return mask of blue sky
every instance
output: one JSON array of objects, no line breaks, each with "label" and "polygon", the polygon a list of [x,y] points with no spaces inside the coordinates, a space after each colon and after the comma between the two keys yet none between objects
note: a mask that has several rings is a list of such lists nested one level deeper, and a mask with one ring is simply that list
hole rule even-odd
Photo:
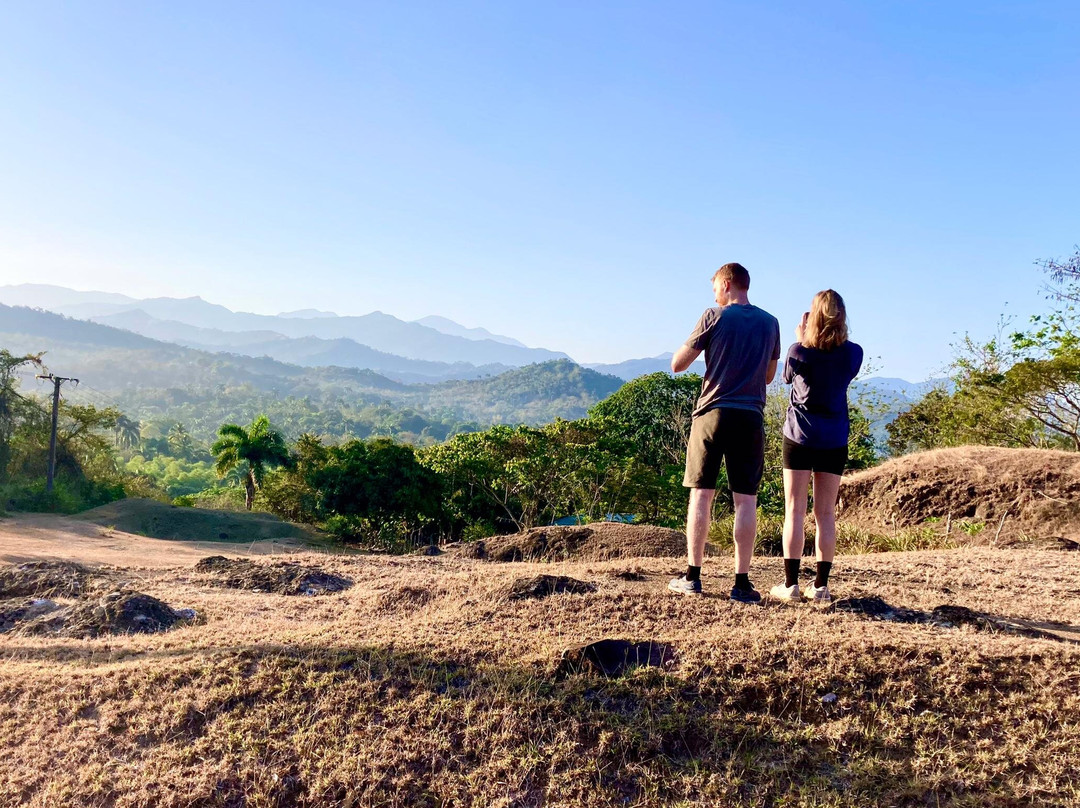
[{"label": "blue sky", "polygon": [[1080,103],[1080,3],[1025,2],[395,3],[9,3],[0,15],[0,283],[44,282],[144,296],[201,296],[237,309],[270,313],[308,306],[353,315],[379,309],[409,319],[435,313],[568,353],[580,361],[616,361],[674,349],[710,302],[709,276],[724,261],[741,260],[752,272],[751,300],[778,315],[787,334],[815,291],[831,285],[847,298],[853,333],[886,374],[918,380],[941,370],[959,333],[990,334],[1002,310],[1023,317],[1044,307],[1035,259],[1067,256],[1080,239]]}]

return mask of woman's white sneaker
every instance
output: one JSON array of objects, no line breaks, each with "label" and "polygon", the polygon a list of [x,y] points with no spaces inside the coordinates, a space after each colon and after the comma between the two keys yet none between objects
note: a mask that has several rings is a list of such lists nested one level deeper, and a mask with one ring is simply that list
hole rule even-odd
[{"label": "woman's white sneaker", "polygon": [[770,588],[770,596],[782,601],[798,601],[800,598],[800,590],[798,584],[793,585],[789,587],[783,584],[779,584]]},{"label": "woman's white sneaker", "polygon": [[818,588],[815,584],[811,583],[806,588],[804,592],[804,596],[808,600],[817,603],[828,603],[832,601],[832,597],[828,589],[827,585]]}]

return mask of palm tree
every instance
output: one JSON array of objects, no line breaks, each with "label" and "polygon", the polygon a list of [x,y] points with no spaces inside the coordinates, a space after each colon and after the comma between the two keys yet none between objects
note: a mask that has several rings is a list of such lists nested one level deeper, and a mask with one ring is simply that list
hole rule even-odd
[{"label": "palm tree", "polygon": [[130,449],[138,445],[141,438],[141,426],[139,422],[131,419],[124,415],[120,415],[117,420],[114,429],[115,442],[118,447]]},{"label": "palm tree", "polygon": [[215,468],[219,477],[223,477],[242,463],[247,464],[244,473],[246,490],[245,503],[247,510],[252,509],[257,486],[261,485],[268,467],[286,465],[291,461],[283,436],[271,427],[269,420],[265,415],[259,415],[247,429],[235,424],[223,424],[218,431],[219,438],[210,449],[216,460]]},{"label": "palm tree", "polygon": [[183,424],[177,423],[170,430],[167,436],[167,441],[174,457],[182,459],[188,459],[194,448],[194,442],[190,434],[186,429]]}]

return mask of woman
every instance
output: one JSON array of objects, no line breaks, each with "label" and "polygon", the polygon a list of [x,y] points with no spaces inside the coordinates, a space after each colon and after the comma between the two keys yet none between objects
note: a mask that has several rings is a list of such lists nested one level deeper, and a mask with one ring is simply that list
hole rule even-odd
[{"label": "woman", "polygon": [[[783,380],[792,386],[783,433],[783,473],[786,503],[784,528],[785,582],[772,588],[771,596],[788,601],[797,600],[802,596],[819,603],[830,602],[828,580],[835,552],[836,530],[836,506],[841,478],[847,459],[847,449],[850,428],[847,399],[848,386],[861,369],[863,348],[849,341],[845,306],[840,294],[830,289],[818,293],[796,329],[797,342],[790,347],[784,364]],[[811,475],[813,479],[813,508],[816,525],[817,568],[815,581],[800,594],[799,571],[804,542],[804,523]]]}]

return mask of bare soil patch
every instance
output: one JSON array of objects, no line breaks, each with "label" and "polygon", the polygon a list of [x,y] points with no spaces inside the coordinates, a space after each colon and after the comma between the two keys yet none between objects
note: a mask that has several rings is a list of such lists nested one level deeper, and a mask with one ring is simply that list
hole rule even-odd
[{"label": "bare soil patch", "polygon": [[200,560],[195,566],[195,571],[203,574],[203,580],[213,585],[228,588],[287,595],[320,595],[342,591],[353,585],[350,580],[324,571],[318,567],[293,561],[270,563],[261,563],[243,559],[230,559],[223,556],[212,556]]},{"label": "bare soil patch", "polygon": [[505,562],[526,561],[606,560],[621,558],[650,557],[676,557],[686,553],[686,538],[683,532],[662,527],[605,522],[599,522],[584,526],[555,526],[534,528],[520,533],[489,538],[484,543],[484,556],[489,560]]},{"label": "bare soil patch", "polygon": [[191,538],[172,540],[149,537],[123,531],[110,524],[101,525],[73,516],[19,513],[0,519],[0,562],[19,563],[38,560],[72,561],[89,565],[109,565],[122,567],[160,568],[192,564],[213,552],[233,556],[261,556],[294,552],[309,547],[308,542],[295,539],[272,539],[249,542],[197,541]]},{"label": "bare soil patch", "polygon": [[880,466],[845,477],[841,487],[840,518],[846,522],[878,532],[920,525],[930,518],[944,523],[973,519],[985,525],[980,538],[1001,543],[1038,540],[1080,539],[1080,454],[1057,451],[970,446],[917,453],[890,460]]}]

